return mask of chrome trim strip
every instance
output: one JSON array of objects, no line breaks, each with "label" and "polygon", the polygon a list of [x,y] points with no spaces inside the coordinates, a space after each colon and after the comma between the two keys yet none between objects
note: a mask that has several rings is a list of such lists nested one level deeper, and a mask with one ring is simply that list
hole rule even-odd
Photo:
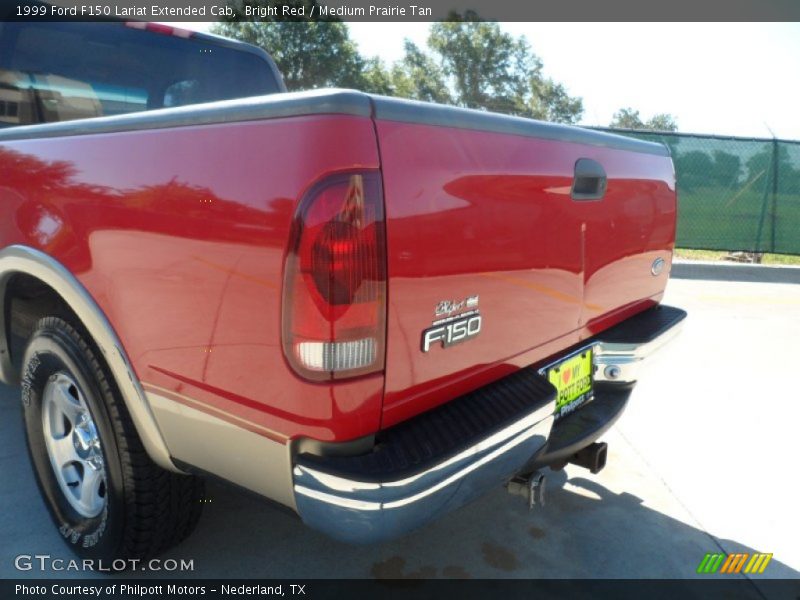
[{"label": "chrome trim strip", "polygon": [[456,508],[494,485],[500,485],[524,465],[545,443],[552,427],[555,404],[553,400],[531,414],[431,468],[400,480],[377,482],[353,480],[302,465],[296,465],[293,470],[296,503],[299,514],[308,525],[338,539],[354,542],[374,542],[401,534],[417,527],[445,512]]},{"label": "chrome trim strip", "polygon": [[[633,383],[637,381],[639,368],[642,362],[654,354],[678,335],[682,329],[685,320],[681,319],[660,335],[649,342],[644,344],[599,342],[595,357],[595,363],[597,367],[595,374],[595,382]],[[610,379],[605,372],[605,368],[611,365],[619,367],[619,376]]]},{"label": "chrome trim strip", "polygon": [[[23,245],[13,245],[0,250],[0,305],[4,302],[6,285],[11,276],[17,273],[29,275],[38,279],[55,290],[77,315],[97,345],[105,360],[125,401],[138,433],[149,456],[160,466],[171,471],[180,472],[174,465],[143,390],[125,351],[111,324],[89,293],[71,272],[53,258],[38,250]],[[19,375],[14,371],[6,343],[5,318],[0,318],[0,380],[12,385],[19,384]],[[5,315],[5,307],[0,306],[0,314]]]}]

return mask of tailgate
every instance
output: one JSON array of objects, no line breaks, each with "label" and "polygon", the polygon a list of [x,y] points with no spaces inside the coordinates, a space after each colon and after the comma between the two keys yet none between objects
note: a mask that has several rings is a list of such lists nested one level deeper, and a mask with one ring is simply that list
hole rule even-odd
[{"label": "tailgate", "polygon": [[675,231],[676,203],[673,166],[665,147],[592,131],[446,107],[375,98],[376,126],[380,148],[386,201],[389,292],[384,428],[557,352],[659,301],[668,276]]}]

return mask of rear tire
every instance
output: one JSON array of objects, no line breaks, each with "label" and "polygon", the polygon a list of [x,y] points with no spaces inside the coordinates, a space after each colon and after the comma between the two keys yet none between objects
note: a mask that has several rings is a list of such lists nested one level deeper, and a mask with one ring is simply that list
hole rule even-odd
[{"label": "rear tire", "polygon": [[111,375],[85,332],[62,318],[47,317],[39,321],[25,351],[22,374],[23,416],[29,453],[42,496],[63,539],[80,557],[106,560],[150,558],[163,552],[185,539],[194,529],[201,515],[204,486],[202,479],[169,472],[156,465],[147,454]]}]

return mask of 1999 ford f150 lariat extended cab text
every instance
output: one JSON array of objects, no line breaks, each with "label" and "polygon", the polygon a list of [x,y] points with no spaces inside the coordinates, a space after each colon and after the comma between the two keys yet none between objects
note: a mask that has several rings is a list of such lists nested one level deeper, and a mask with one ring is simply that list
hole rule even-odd
[{"label": "1999 ford f150 lariat extended cab text", "polygon": [[0,309],[0,372],[5,383],[19,384],[30,456],[43,495],[62,536],[86,557],[143,557],[163,551],[190,533],[200,515],[203,474],[213,474],[290,507],[310,526],[342,540],[366,542],[403,534],[503,483],[536,502],[542,469],[573,462],[598,471],[605,463],[605,445],[595,442],[621,414],[629,398],[639,362],[674,334],[686,313],[660,304],[670,269],[676,222],[675,172],[666,147],[604,133],[482,112],[336,90],[288,93],[267,54],[240,43],[144,24],[5,23],[0,28]]}]

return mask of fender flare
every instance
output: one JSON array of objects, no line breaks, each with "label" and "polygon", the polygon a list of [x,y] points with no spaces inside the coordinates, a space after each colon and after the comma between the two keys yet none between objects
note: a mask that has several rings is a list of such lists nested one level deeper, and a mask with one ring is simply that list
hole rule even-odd
[{"label": "fender flare", "polygon": [[95,342],[108,366],[126,405],[146,451],[152,460],[161,467],[174,472],[183,472],[174,465],[141,384],[123,347],[110,322],[86,289],[70,271],[55,259],[43,252],[24,245],[13,245],[0,250],[0,381],[13,385],[19,384],[19,375],[13,367],[7,342],[5,307],[6,286],[10,278],[17,273],[34,277],[54,290],[78,317]]}]

